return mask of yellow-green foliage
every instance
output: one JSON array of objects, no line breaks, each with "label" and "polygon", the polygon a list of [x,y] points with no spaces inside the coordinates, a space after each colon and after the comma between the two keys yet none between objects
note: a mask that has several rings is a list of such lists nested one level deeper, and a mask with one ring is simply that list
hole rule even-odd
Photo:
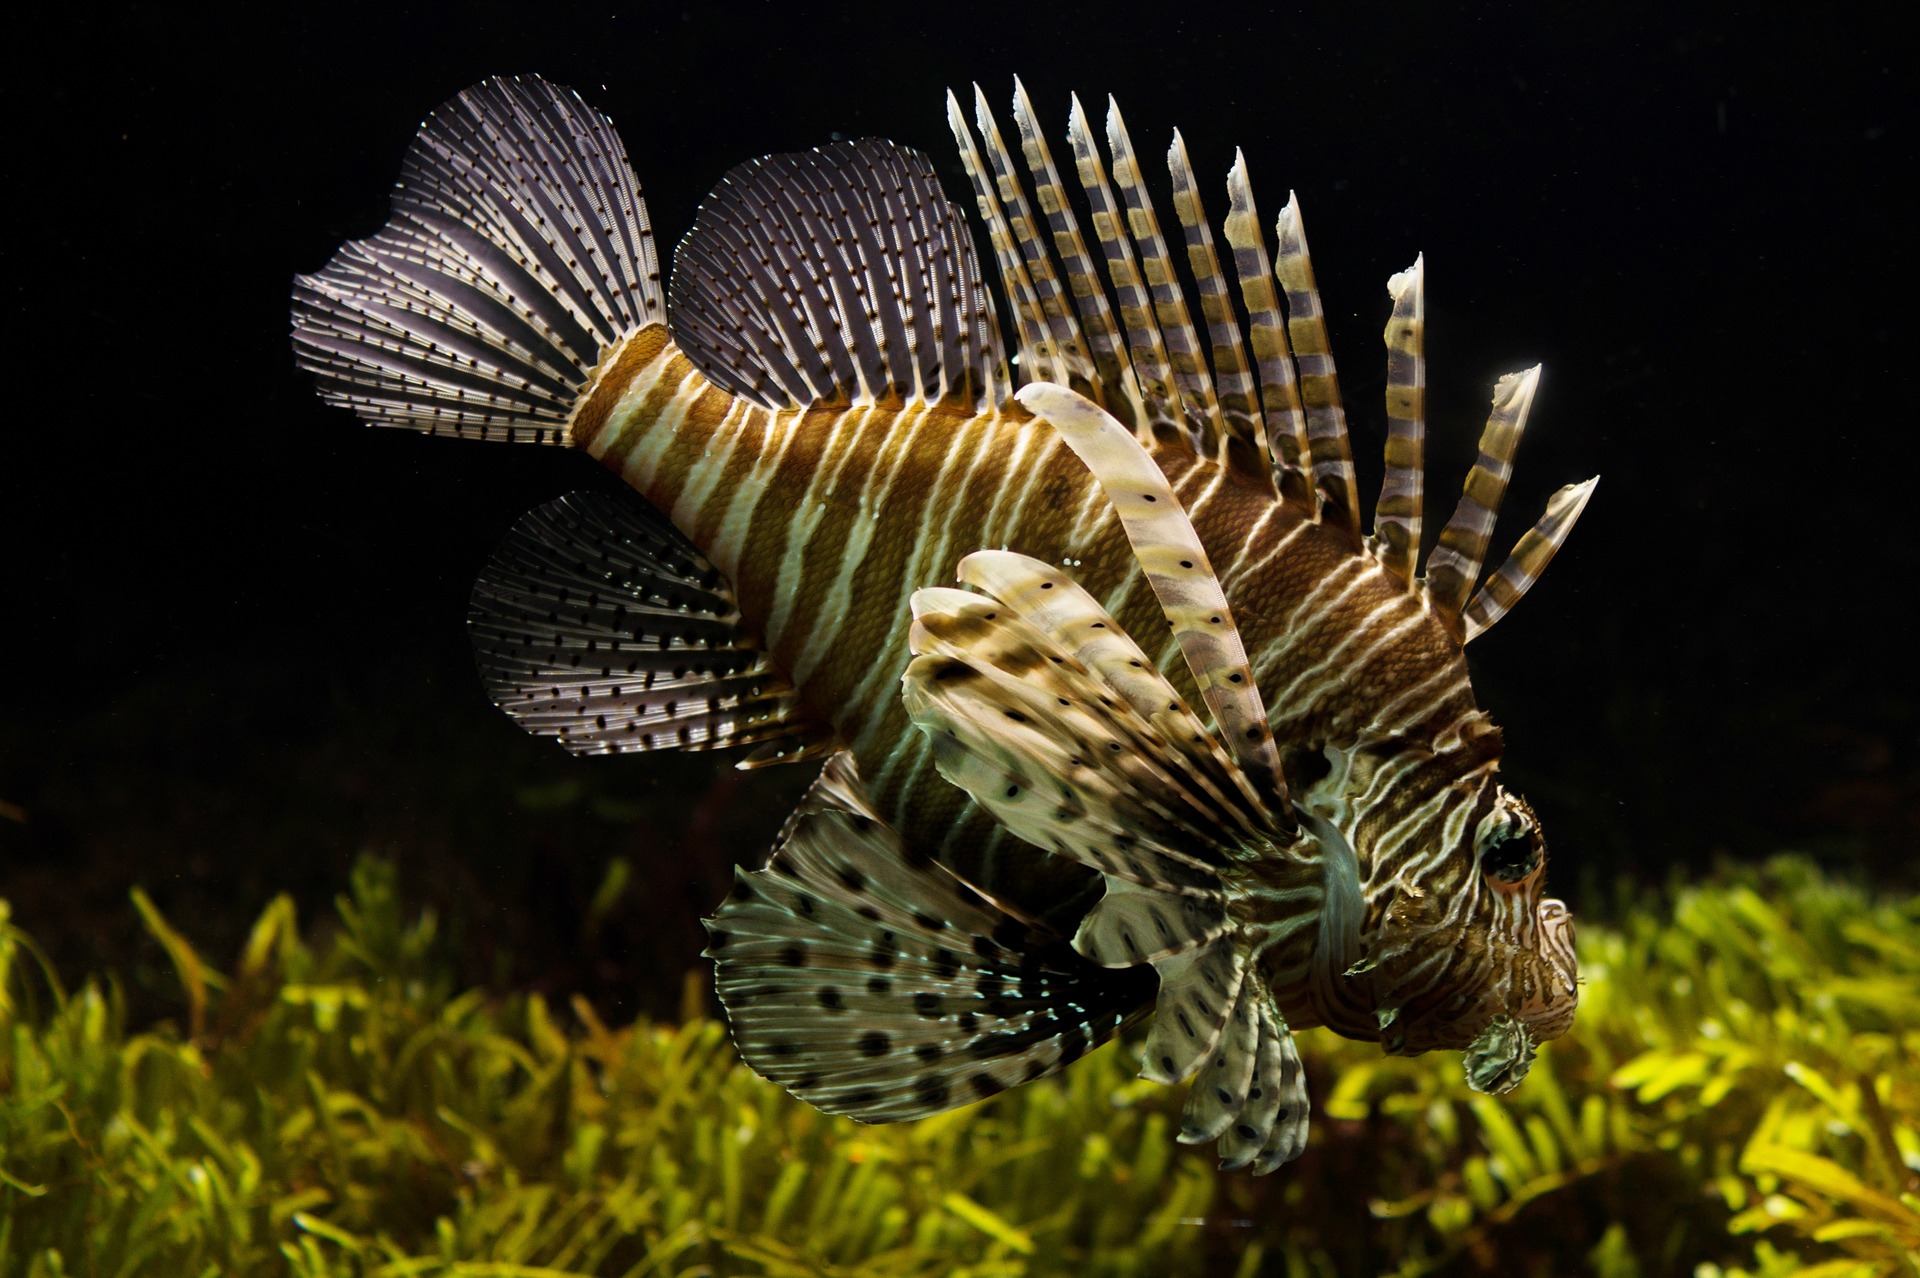
[{"label": "yellow-green foliage", "polygon": [[1210,1154],[1171,1142],[1180,1095],[1131,1079],[1124,1048],[1099,1051],[1065,1075],[917,1125],[871,1128],[819,1115],[740,1067],[715,1022],[609,1029],[578,1002],[563,1025],[539,998],[453,991],[437,957],[432,917],[406,922],[388,867],[365,861],[327,944],[302,942],[289,901],[270,906],[230,973],[217,972],[136,892],[135,903],[175,964],[185,992],[183,1024],[128,1034],[112,982],[66,993],[0,903],[0,1275],[611,1275],[1364,1273],[1915,1274],[1920,1222],[1920,901],[1876,902],[1791,860],[1628,910],[1626,926],[1583,935],[1584,1003],[1573,1035],[1543,1052],[1526,1086],[1500,1102],[1468,1093],[1453,1055],[1402,1061],[1316,1033],[1305,1037],[1320,1108],[1308,1156],[1264,1181],[1212,1172]]}]

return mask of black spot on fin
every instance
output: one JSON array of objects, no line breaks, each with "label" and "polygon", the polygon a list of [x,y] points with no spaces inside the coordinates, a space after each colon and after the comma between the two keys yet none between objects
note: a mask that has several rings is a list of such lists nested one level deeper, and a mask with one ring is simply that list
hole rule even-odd
[{"label": "black spot on fin", "polygon": [[1080,957],[1059,937],[1011,919],[935,864],[908,865],[897,835],[866,806],[848,754],[835,755],[763,869],[747,875],[709,923],[719,991],[739,1050],[754,1070],[824,1110],[872,1122],[908,1120],[954,1108],[1064,1068],[1150,1006],[1155,984],[1150,968],[1109,972]]},{"label": "black spot on fin", "polygon": [[523,515],[495,554],[474,589],[468,621],[479,666],[492,698],[529,732],[554,738],[574,753],[597,754],[673,748],[697,750],[749,744],[762,747],[748,764],[816,756],[825,750],[826,731],[806,719],[755,637],[742,631],[729,583],[666,519],[642,501],[580,492]]},{"label": "black spot on fin", "polygon": [[764,157],[736,167],[709,193],[674,258],[669,327],[675,343],[706,376],[727,391],[775,409],[829,402],[869,403],[944,400],[981,408],[1004,400],[1012,387],[968,227],[944,193],[930,162],[916,150],[878,139],[863,139],[806,152]]}]

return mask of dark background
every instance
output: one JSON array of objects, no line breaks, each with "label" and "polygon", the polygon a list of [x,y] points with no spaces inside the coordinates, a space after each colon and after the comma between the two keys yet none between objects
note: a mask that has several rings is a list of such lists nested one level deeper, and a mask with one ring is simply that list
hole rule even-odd
[{"label": "dark background", "polygon": [[[1913,52],[1887,6],[1810,15],[1802,7],[1342,5],[1305,11],[1168,3],[1151,6],[655,5],[294,6],[280,17],[133,5],[69,15],[53,40],[20,37],[6,79],[10,394],[0,470],[4,675],[0,690],[0,892],[69,973],[132,962],[135,999],[168,983],[125,898],[138,882],[220,963],[273,892],[293,890],[311,918],[366,848],[396,857],[410,891],[447,915],[475,977],[588,991],[612,1014],[673,1009],[728,862],[761,852],[806,777],[733,773],[719,756],[578,761],[521,734],[485,702],[464,644],[465,595],[488,552],[517,514],[568,489],[612,482],[581,456],[374,432],[316,400],[288,354],[287,280],[384,221],[386,192],[416,124],[436,103],[489,73],[535,71],[575,86],[621,127],[667,245],[725,169],[753,155],[874,133],[925,148],[962,192],[940,91],[978,80],[1003,112],[1017,70],[1057,136],[1069,92],[1118,96],[1144,156],[1180,124],[1213,204],[1235,145],[1244,147],[1266,216],[1299,189],[1370,499],[1378,474],[1385,279],[1424,249],[1429,266],[1430,537],[1451,507],[1496,374],[1542,360],[1547,368],[1496,556],[1560,483],[1605,476],[1586,518],[1535,594],[1473,650],[1477,688],[1509,736],[1508,772],[1548,823],[1559,887],[1589,916],[1607,912],[1615,885],[1796,847],[1885,882],[1913,883],[1920,836],[1920,752],[1912,642],[1912,218],[1896,187],[1914,168]],[[627,857],[633,886],[598,913],[589,904],[612,858]]]}]

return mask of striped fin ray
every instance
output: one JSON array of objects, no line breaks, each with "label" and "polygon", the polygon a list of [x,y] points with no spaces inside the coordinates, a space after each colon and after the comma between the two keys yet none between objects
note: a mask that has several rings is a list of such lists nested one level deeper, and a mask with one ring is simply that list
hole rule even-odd
[{"label": "striped fin ray", "polygon": [[1360,534],[1357,487],[1344,411],[1322,308],[1314,277],[1297,196],[1291,194],[1277,221],[1275,271],[1287,298],[1289,340],[1297,370],[1300,395],[1304,407],[1312,470],[1320,498],[1320,522],[1348,529],[1357,540]]},{"label": "striped fin ray", "polygon": [[1013,236],[1018,243],[1050,334],[1056,367],[1064,373],[1064,378],[1054,378],[1096,398],[1104,396],[1104,386],[1038,221],[1022,187],[1010,153],[983,91],[975,84],[975,118]]},{"label": "striped fin ray", "polygon": [[1491,411],[1481,438],[1478,457],[1464,484],[1463,494],[1428,561],[1425,577],[1433,607],[1445,617],[1460,619],[1480,572],[1500,504],[1510,477],[1512,464],[1538,385],[1540,369],[1537,365],[1521,373],[1504,375],[1496,384]]},{"label": "striped fin ray", "polygon": [[627,334],[665,317],[648,214],[621,141],[608,122],[571,91],[534,77],[490,79],[463,92],[431,114],[410,147],[391,197],[392,217],[376,235],[343,245],[322,270],[293,280],[292,337],[297,364],[315,374],[321,396],[369,422],[467,438],[566,444],[569,416],[605,351]]},{"label": "striped fin ray", "polygon": [[1501,619],[1534,583],[1557,552],[1590,499],[1599,479],[1595,478],[1559,489],[1549,500],[1541,518],[1519,541],[1505,563],[1477,590],[1463,617],[1464,642],[1469,642]]},{"label": "striped fin ray", "polygon": [[1068,375],[1022,245],[1002,203],[1005,189],[998,183],[969,128],[957,97],[949,90],[947,97],[948,123],[960,147],[963,163],[973,186],[980,215],[986,227],[1012,313],[1019,346],[1016,364],[1024,379],[1065,381]]},{"label": "striped fin ray", "polygon": [[1117,103],[1109,96],[1106,129],[1114,179],[1126,210],[1125,218],[1181,398],[1188,434],[1197,452],[1207,456],[1222,433],[1220,413],[1208,368],[1164,237]]},{"label": "striped fin ray", "polygon": [[[1201,727],[1186,704],[1133,640],[1090,594],[1062,570],[1012,551],[978,551],[962,559],[957,578],[1001,603],[1083,667],[1150,724],[1182,754],[1187,778],[1209,806],[1204,821],[1228,825],[1253,838],[1264,837],[1269,825],[1256,790],[1226,752]],[[977,610],[980,601],[967,595],[928,591],[922,605],[941,599]],[[1178,806],[1161,811],[1178,816]]]},{"label": "striped fin ray", "polygon": [[1094,474],[1118,514],[1144,574],[1148,577],[1196,682],[1236,760],[1284,813],[1288,810],[1287,792],[1264,706],[1225,595],[1195,531],[1158,466],[1130,433],[1095,405],[1063,388],[1038,384],[1021,389],[1018,402],[1052,424]]},{"label": "striped fin ray", "polygon": [[1062,939],[1009,917],[928,858],[915,858],[869,805],[848,754],[836,754],[787,827],[764,870],[738,874],[735,889],[709,923],[708,955],[717,962],[717,987],[742,1055],[757,1072],[827,1112],[876,1123],[909,1120],[968,1104],[1062,1069],[1110,1037],[1147,1007],[1153,991],[1145,972],[1103,970],[1077,955]]},{"label": "striped fin ray", "polygon": [[1015,79],[1014,117],[1021,139],[1023,157],[1035,188],[1036,203],[1045,215],[1061,265],[1082,324],[1082,332],[1105,395],[1097,398],[1128,426],[1138,428],[1146,416],[1126,348],[1051,153],[1023,86]]},{"label": "striped fin ray", "polygon": [[1424,259],[1422,254],[1408,271],[1392,276],[1387,287],[1394,304],[1384,335],[1388,356],[1386,404],[1388,431],[1382,487],[1374,512],[1374,537],[1377,556],[1388,571],[1413,586],[1421,549],[1425,416],[1424,302]]},{"label": "striped fin ray", "polygon": [[1319,508],[1312,476],[1312,456],[1290,342],[1243,156],[1237,149],[1228,184],[1230,203],[1225,229],[1249,319],[1249,338],[1258,375],[1266,441],[1272,451],[1272,478],[1282,498],[1312,512]]},{"label": "striped fin ray", "polygon": [[475,585],[469,630],[484,680],[495,702],[529,732],[554,738],[575,754],[605,754],[671,748],[699,750],[750,744],[761,746],[742,766],[816,756],[824,751],[828,734],[807,717],[755,638],[743,632],[728,582],[663,517],[635,502],[578,492],[527,514],[516,524]]},{"label": "striped fin ray", "polygon": [[966,291],[963,296],[971,295],[972,303],[967,321],[971,337],[968,349],[976,354],[981,379],[978,403],[982,408],[1003,406],[1013,395],[1014,383],[1005,350],[992,288],[987,285],[972,239],[959,208],[949,204],[959,246],[958,263]]},{"label": "striped fin ray", "polygon": [[869,139],[751,161],[729,172],[703,202],[677,256],[671,289],[670,328],[676,344],[707,378],[734,395],[777,410],[833,401],[858,405],[946,399],[980,409],[1004,397],[1005,372],[992,319],[991,292],[982,286],[965,222],[946,199],[929,162],[916,151],[883,140]]},{"label": "striped fin ray", "polygon": [[1095,236],[1100,243],[1137,382],[1145,403],[1148,429],[1156,436],[1167,434],[1191,440],[1190,429],[1185,421],[1165,342],[1160,330],[1129,239],[1124,230],[1125,218],[1108,182],[1105,164],[1076,94],[1070,100],[1068,139],[1080,185],[1089,202]]},{"label": "striped fin ray", "polygon": [[1271,839],[1271,821],[1241,788],[1197,721],[1172,711],[1145,717],[1003,601],[963,591],[928,587],[914,593],[911,644],[915,657],[903,679],[903,698],[912,721],[930,739],[941,775],[973,796],[1013,833],[1033,845],[1145,888],[1217,902],[1222,892],[1218,875],[1232,848],[1262,846]]},{"label": "striped fin ray", "polygon": [[1208,328],[1220,416],[1224,430],[1221,437],[1222,461],[1240,472],[1271,482],[1272,463],[1259,406],[1259,385],[1248,362],[1239,321],[1228,290],[1182,136],[1176,128],[1167,158],[1173,185],[1175,211],[1186,238],[1189,265],[1195,280],[1201,310]]}]

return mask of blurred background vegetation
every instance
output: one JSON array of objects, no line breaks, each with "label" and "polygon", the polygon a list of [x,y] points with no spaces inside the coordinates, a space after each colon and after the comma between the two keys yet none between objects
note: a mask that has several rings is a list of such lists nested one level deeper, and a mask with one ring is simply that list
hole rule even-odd
[{"label": "blurred background vegetation", "polygon": [[[819,1114],[741,1067],[691,976],[682,1017],[610,1028],[587,998],[461,988],[436,912],[406,910],[392,862],[363,857],[326,927],[303,930],[291,898],[275,898],[229,961],[217,964],[137,889],[128,908],[170,969],[174,1015],[147,1029],[128,1026],[124,984],[111,974],[69,990],[7,906],[0,905],[0,1274],[45,1278],[73,1274],[380,1276],[765,1275],[1557,1274],[1876,1277],[1920,1273],[1920,899],[1875,898],[1796,858],[1718,874],[1711,883],[1636,897],[1618,925],[1582,929],[1583,1009],[1572,1034],[1544,1051],[1525,1087],[1500,1100],[1468,1092],[1452,1053],[1405,1061],[1317,1032],[1304,1036],[1317,1111],[1307,1155],[1270,1178],[1213,1172],[1211,1152],[1174,1145],[1179,1092],[1133,1079],[1132,1044],[1110,1045],[1062,1076],[918,1124],[873,1128]],[[617,861],[584,916],[591,930],[632,884]]]}]

